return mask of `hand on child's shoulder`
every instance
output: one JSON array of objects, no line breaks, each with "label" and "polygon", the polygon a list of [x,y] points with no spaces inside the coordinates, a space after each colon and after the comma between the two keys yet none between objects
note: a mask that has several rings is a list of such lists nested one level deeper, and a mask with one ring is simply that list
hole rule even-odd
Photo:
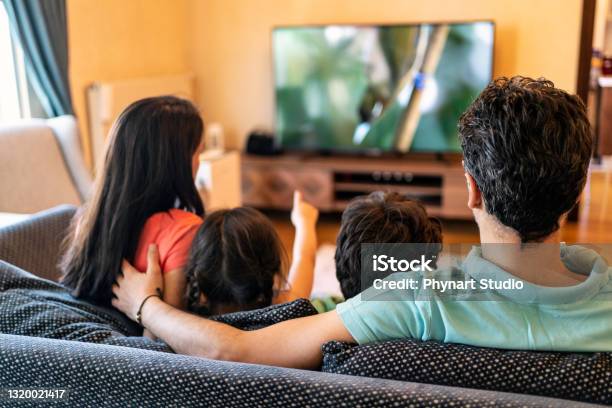
[{"label": "hand on child's shoulder", "polygon": [[316,223],[318,218],[319,212],[317,208],[303,200],[302,193],[296,190],[294,193],[293,208],[291,214],[291,220],[294,226],[297,228],[309,226],[314,226]]}]

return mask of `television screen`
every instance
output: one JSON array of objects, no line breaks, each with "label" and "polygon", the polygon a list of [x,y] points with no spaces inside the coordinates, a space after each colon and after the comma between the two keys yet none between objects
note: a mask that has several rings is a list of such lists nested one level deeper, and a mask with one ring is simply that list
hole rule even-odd
[{"label": "television screen", "polygon": [[337,25],[310,27],[284,27],[273,30],[273,47],[276,108],[276,134],[281,147],[290,150],[338,151],[353,152],[458,152],[460,148],[457,133],[457,123],[461,114],[489,82],[492,75],[494,24],[490,21],[452,24],[423,24],[376,26],[359,26]]}]

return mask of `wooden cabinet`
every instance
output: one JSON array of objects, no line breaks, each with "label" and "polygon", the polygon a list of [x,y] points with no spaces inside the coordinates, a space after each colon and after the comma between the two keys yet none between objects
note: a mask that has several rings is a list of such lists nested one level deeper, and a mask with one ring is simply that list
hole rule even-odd
[{"label": "wooden cabinet", "polygon": [[287,155],[266,157],[244,155],[242,159],[242,196],[244,204],[260,208],[287,210],[291,208],[293,191],[297,189],[302,191],[306,200],[316,206],[322,211],[342,211],[352,198],[378,190],[395,191],[423,202],[431,214],[446,218],[471,219],[472,215],[467,206],[467,192],[463,175],[463,168],[458,160],[450,162],[431,160],[403,158],[392,158],[304,157],[297,155]]},{"label": "wooden cabinet", "polygon": [[223,153],[205,152],[200,156],[200,165],[195,178],[196,187],[205,205],[206,212],[224,208],[233,208],[241,205],[242,201],[241,197],[240,160],[240,153],[236,151],[228,151]]},{"label": "wooden cabinet", "polygon": [[299,163],[293,163],[285,161],[271,160],[260,160],[246,158],[242,170],[242,190],[243,202],[247,205],[263,208],[280,209],[286,209],[291,208],[293,200],[293,191],[298,190],[302,191],[304,198],[322,211],[328,211],[332,209],[331,204],[333,200],[333,185],[330,172],[325,170],[312,169],[300,166]]},{"label": "wooden cabinet", "polygon": [[603,77],[599,79],[599,97],[597,127],[597,151],[599,155],[612,155],[612,77]]}]

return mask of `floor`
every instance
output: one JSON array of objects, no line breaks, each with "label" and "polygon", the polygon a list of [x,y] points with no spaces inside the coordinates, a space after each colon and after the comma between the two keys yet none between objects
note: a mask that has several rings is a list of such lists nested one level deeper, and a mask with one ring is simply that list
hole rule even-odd
[{"label": "floor", "polygon": [[[581,201],[579,221],[566,223],[561,230],[563,240],[570,243],[612,243],[612,168],[594,168],[591,173]],[[479,240],[477,227],[474,222],[443,220],[445,243],[475,243]],[[319,245],[328,244],[334,244],[339,226],[340,214],[322,214],[317,227]],[[274,212],[268,214],[275,225],[283,242],[289,253],[293,242],[293,228],[289,220],[289,214]]]}]

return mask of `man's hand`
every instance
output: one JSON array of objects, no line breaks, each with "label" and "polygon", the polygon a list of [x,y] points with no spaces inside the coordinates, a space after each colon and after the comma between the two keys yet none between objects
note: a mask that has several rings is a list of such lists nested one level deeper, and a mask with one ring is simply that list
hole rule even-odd
[{"label": "man's hand", "polygon": [[302,193],[296,190],[294,193],[293,202],[293,208],[291,214],[291,220],[296,229],[313,228],[316,224],[319,213],[315,207],[303,200]]},{"label": "man's hand", "polygon": [[156,244],[151,244],[148,249],[147,260],[147,268],[146,273],[142,273],[137,270],[127,261],[123,259],[122,268],[123,276],[119,276],[113,286],[113,292],[116,298],[112,300],[112,305],[124,313],[132,320],[136,320],[136,315],[143,301],[146,297],[160,293],[163,289],[163,279],[159,262],[159,256]]}]

